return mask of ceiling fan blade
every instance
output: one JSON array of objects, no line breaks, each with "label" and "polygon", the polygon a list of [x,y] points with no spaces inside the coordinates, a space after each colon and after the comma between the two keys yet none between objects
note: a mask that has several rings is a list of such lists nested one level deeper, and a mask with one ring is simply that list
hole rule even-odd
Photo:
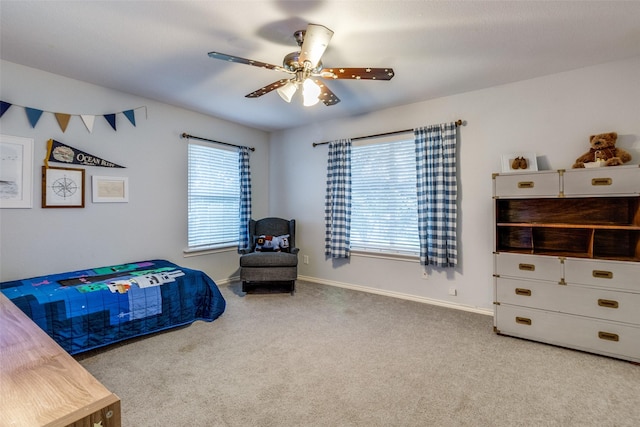
[{"label": "ceiling fan blade", "polygon": [[320,87],[321,91],[320,95],[317,97],[327,106],[335,105],[341,101],[326,85],[322,80],[318,79],[314,79],[314,82]]},{"label": "ceiling fan blade", "polygon": [[250,98],[257,98],[279,88],[283,86],[291,80],[288,79],[282,79],[261,88],[249,94],[245,95],[245,97]]},{"label": "ceiling fan blade", "polygon": [[258,61],[247,59],[235,56],[217,52],[209,52],[208,55],[210,57],[216,59],[224,60],[230,62],[237,63],[259,67],[279,71],[283,71],[291,74],[295,74],[294,73],[280,66],[275,65]]},{"label": "ceiling fan blade", "polygon": [[333,31],[321,25],[313,24],[309,24],[306,30],[303,43],[301,47],[301,52],[299,57],[299,61],[301,64],[308,60],[311,64],[311,68],[315,68],[318,64],[327,47],[329,42],[334,34]]},{"label": "ceiling fan blade", "polygon": [[395,74],[393,68],[329,68],[321,70],[320,74],[323,78],[332,79],[355,79],[378,80],[391,80]]}]

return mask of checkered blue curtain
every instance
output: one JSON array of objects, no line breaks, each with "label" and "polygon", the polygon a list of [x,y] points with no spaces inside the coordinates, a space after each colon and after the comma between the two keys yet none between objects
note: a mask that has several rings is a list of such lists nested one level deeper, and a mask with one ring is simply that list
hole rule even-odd
[{"label": "checkered blue curtain", "polygon": [[456,132],[457,128],[455,123],[446,123],[414,129],[416,156],[418,214],[418,223],[420,246],[420,264],[425,265],[431,265],[439,267],[455,267],[457,263],[457,239],[456,234],[457,212]]},{"label": "checkered blue curtain", "polygon": [[327,183],[325,202],[325,256],[333,258],[348,258],[350,250],[351,191],[351,139],[343,139],[330,142],[328,150]]},{"label": "checkered blue curtain", "polygon": [[251,245],[248,227],[251,216],[251,181],[249,157],[249,147],[239,147],[239,173],[240,189],[239,212],[239,238],[238,253],[243,253],[244,250],[248,250]]}]

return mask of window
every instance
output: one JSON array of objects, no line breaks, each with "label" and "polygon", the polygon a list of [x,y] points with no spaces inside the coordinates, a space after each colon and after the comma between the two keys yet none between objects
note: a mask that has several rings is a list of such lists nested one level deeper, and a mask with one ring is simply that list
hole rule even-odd
[{"label": "window", "polygon": [[352,190],[351,233],[351,249],[390,253],[419,255],[418,215],[417,210],[415,145],[412,133],[409,137],[405,134],[395,136],[391,142],[388,138],[382,141],[370,140],[353,144],[351,158]]},{"label": "window", "polygon": [[189,143],[188,150],[188,248],[192,250],[238,245],[240,188],[239,179],[239,156],[237,151],[203,145],[195,143]]}]

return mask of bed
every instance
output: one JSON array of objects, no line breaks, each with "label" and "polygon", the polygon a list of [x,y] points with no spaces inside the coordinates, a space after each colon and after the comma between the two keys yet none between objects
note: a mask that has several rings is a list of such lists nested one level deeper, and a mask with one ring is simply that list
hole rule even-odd
[{"label": "bed", "polygon": [[197,320],[214,321],[225,311],[226,302],[214,281],[203,272],[182,267],[165,260],[151,260],[119,265],[109,266],[0,283],[0,291],[6,296],[64,349],[72,355],[135,337],[190,324]]}]

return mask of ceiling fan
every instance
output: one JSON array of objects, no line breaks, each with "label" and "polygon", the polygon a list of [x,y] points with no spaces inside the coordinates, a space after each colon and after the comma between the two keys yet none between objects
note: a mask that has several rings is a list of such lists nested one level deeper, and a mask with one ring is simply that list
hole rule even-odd
[{"label": "ceiling fan", "polygon": [[303,102],[305,106],[311,106],[321,101],[328,106],[337,104],[341,100],[319,79],[391,80],[395,74],[392,68],[324,68],[321,59],[334,32],[322,25],[308,24],[307,29],[296,31],[294,37],[301,51],[290,53],[284,57],[283,65],[279,66],[226,54],[218,52],[208,52],[209,57],[222,60],[254,66],[287,73],[293,77],[279,80],[246,95],[247,98],[256,98],[275,90],[286,102],[290,102],[296,91],[301,87],[303,92]]}]

